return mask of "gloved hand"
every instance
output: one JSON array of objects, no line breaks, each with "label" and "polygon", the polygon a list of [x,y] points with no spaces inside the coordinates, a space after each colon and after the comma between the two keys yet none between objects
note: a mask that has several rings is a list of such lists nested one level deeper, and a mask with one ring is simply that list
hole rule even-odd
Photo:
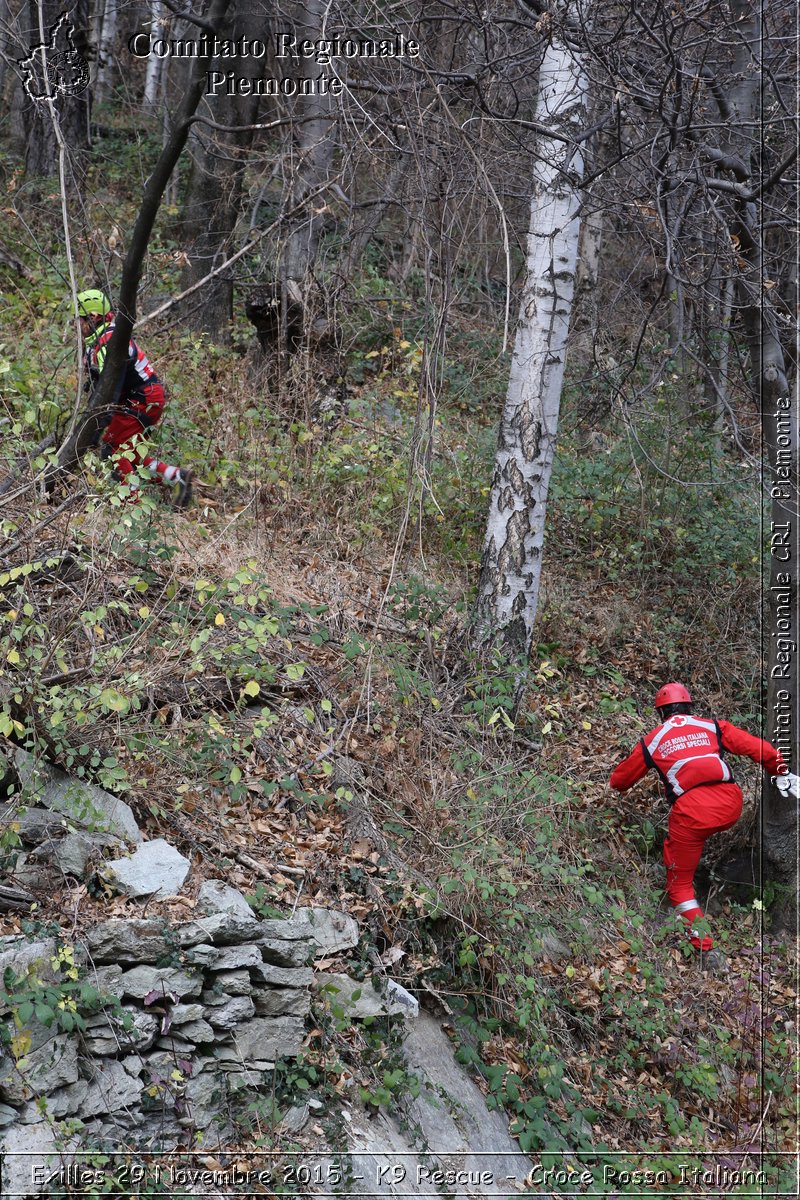
[{"label": "gloved hand", "polygon": [[775,778],[775,784],[782,796],[787,797],[790,795],[796,798],[800,799],[800,777],[790,773],[786,773]]}]

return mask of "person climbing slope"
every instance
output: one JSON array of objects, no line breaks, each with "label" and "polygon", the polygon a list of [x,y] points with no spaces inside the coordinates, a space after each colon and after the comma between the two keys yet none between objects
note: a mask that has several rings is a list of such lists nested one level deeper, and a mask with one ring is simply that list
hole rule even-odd
[{"label": "person climbing slope", "polygon": [[[131,494],[135,496],[139,486],[134,469],[141,462],[161,484],[176,486],[175,507],[187,507],[192,497],[192,471],[160,461],[154,456],[142,451],[141,443],[147,431],[160,422],[166,403],[165,389],[143,350],[131,339],[118,399],[101,437],[101,458],[114,460],[113,477],[119,481],[127,481]],[[108,346],[114,330],[114,317],[109,300],[100,289],[88,289],[78,294],[77,299],[86,366],[92,386],[97,386],[102,373]]]},{"label": "person climbing slope", "polygon": [[611,788],[624,792],[654,768],[672,805],[663,849],[668,897],[686,924],[692,946],[703,952],[713,949],[713,937],[693,932],[694,923],[704,918],[694,893],[694,877],[706,838],[735,824],[742,812],[743,796],[725,759],[725,752],[747,756],[777,778],[780,791],[798,793],[800,779],[789,774],[779,749],[726,721],[692,715],[692,697],[683,685],[674,681],[660,688],[654,702],[660,722],[614,770],[609,780]]}]

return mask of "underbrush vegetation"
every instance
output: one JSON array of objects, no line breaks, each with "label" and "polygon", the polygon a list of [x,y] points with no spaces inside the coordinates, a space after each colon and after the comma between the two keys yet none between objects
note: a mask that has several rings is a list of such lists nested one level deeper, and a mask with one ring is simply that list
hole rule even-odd
[{"label": "underbrush vegetation", "polygon": [[[760,499],[757,472],[699,422],[677,448],[665,442],[665,394],[640,413],[606,414],[588,453],[579,394],[569,391],[553,483],[539,637],[527,699],[518,712],[508,666],[471,657],[464,638],[476,579],[506,359],[494,325],[465,312],[441,360],[435,407],[427,402],[420,298],[409,293],[382,310],[355,305],[341,339],[347,351],[347,402],[334,421],[315,415],[313,369],[292,401],[258,389],[256,353],[157,328],[141,335],[171,389],[171,407],[157,439],[200,475],[194,509],[175,515],[151,488],[134,507],[92,454],[81,477],[48,501],[36,484],[53,448],[26,463],[3,509],[0,575],[0,736],[128,798],[151,831],[164,830],[218,872],[269,852],[280,861],[249,880],[271,912],[285,912],[298,902],[297,874],[279,867],[304,865],[312,898],[354,911],[376,956],[387,955],[397,979],[437,996],[457,1029],[461,1060],[477,1072],[491,1104],[506,1108],[523,1149],[559,1167],[588,1162],[595,1192],[638,1190],[608,1170],[667,1172],[666,1192],[679,1191],[680,1163],[702,1172],[757,1149],[779,1157],[794,1138],[793,986],[788,952],[765,933],[758,897],[719,892],[712,921],[732,968],[724,981],[703,976],[664,905],[660,846],[667,810],[653,789],[613,798],[605,785],[610,769],[647,726],[654,686],[668,677],[695,678],[704,705],[746,722],[757,713]],[[50,432],[62,437],[75,401],[77,357],[56,272],[31,258],[27,287],[6,299],[0,369],[3,473]],[[280,1079],[281,1099],[324,1078],[332,1098],[344,1070],[357,1070],[368,1103],[389,1106],[411,1084],[400,1075],[387,1032],[346,1061],[328,1042],[300,1073]],[[367,846],[352,824],[364,804],[380,840]],[[12,865],[18,844],[12,822],[2,830],[3,862]],[[372,270],[360,280],[360,299],[388,290]],[[166,230],[157,292],[173,283]]]}]

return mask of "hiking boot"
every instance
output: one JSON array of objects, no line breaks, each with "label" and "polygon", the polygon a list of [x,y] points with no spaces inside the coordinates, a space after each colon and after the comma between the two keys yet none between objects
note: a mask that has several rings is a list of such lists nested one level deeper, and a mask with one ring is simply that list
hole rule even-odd
[{"label": "hiking boot", "polygon": [[174,502],[174,507],[178,509],[187,508],[191,503],[193,491],[193,472],[189,469],[181,468],[177,486],[177,490]]}]

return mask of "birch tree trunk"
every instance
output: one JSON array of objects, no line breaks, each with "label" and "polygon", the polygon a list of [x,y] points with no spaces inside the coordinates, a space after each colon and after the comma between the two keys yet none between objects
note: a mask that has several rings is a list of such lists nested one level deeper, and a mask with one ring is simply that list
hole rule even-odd
[{"label": "birch tree trunk", "polygon": [[98,102],[104,102],[110,98],[115,70],[115,48],[118,24],[118,0],[107,0],[97,6],[96,21],[97,70],[95,84],[95,97]]},{"label": "birch tree trunk", "polygon": [[[526,274],[505,406],[501,419],[471,641],[476,649],[495,643],[511,660],[527,659],[532,642],[539,591],[546,506],[556,440],[567,340],[574,293],[580,226],[579,213],[583,158],[571,139],[584,126],[587,84],[581,52],[568,46],[561,30],[554,28],[540,69],[535,122],[552,130],[560,139],[541,136],[536,147]],[[569,22],[579,15],[575,1],[566,8]]]}]

